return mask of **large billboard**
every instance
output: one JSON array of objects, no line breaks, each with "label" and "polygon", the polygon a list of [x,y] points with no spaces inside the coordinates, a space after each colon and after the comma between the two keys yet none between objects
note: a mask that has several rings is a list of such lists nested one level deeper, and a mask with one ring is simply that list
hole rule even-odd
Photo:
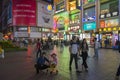
[{"label": "large billboard", "polygon": [[56,27],[57,29],[64,28],[65,28],[66,31],[69,26],[69,16],[68,12],[64,12],[62,13],[61,13],[54,15],[53,26],[54,30]]},{"label": "large billboard", "polygon": [[96,16],[95,7],[90,7],[92,8],[85,9],[83,15],[83,22],[91,21],[95,21],[96,20]]},{"label": "large billboard", "polygon": [[11,0],[13,1],[13,5],[12,9],[14,10],[12,10],[13,16],[13,26],[36,26],[36,0]]},{"label": "large billboard", "polygon": [[[37,12],[38,10],[37,15],[38,13],[37,18],[37,22],[38,20],[37,25],[38,26],[43,27],[47,27],[52,28],[53,26],[53,13],[52,6],[51,5],[47,4],[43,4],[39,2],[36,4],[38,4],[38,8]],[[51,6],[51,8],[49,7]],[[49,10],[49,8],[50,8],[50,9]]]}]

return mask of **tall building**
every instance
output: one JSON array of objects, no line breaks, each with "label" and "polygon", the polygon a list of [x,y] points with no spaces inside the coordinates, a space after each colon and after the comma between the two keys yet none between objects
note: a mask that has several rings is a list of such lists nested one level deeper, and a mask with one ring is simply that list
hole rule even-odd
[{"label": "tall building", "polygon": [[[26,1],[22,0],[3,0],[2,5],[2,12],[1,19],[2,31],[5,35],[10,36],[8,37],[12,39],[15,38],[20,38],[18,39],[27,38],[38,38],[42,37],[42,34],[40,33],[47,32],[52,32],[50,31],[51,29],[49,28],[52,28],[52,21],[53,17],[52,13],[53,9],[51,8],[51,4],[53,4],[52,0],[24,0]],[[46,37],[46,34],[45,35]]]},{"label": "tall building", "polygon": [[[110,44],[108,45],[111,47],[115,45],[116,41],[116,40],[120,40],[119,36],[120,32],[119,34],[120,26],[120,16],[119,12],[120,6],[119,8],[120,4],[119,6],[120,0],[107,0],[103,1],[105,0],[100,0],[99,3],[100,7],[99,5],[100,9],[100,11],[99,20],[100,18],[99,23],[100,21],[99,26],[99,32],[100,38],[102,41],[103,44],[106,40],[109,41]],[[105,46],[104,43],[103,46]]]}]

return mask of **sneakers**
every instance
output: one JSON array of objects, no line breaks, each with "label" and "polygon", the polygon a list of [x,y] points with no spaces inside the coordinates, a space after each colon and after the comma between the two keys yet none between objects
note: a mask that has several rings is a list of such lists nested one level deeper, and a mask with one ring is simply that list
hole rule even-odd
[{"label": "sneakers", "polygon": [[88,72],[88,69],[86,67],[85,71]]}]

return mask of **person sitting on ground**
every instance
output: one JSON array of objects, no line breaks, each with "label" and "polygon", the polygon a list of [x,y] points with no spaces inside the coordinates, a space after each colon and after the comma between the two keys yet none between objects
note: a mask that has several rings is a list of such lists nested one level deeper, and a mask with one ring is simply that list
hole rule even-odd
[{"label": "person sitting on ground", "polygon": [[46,53],[44,51],[39,58],[38,57],[37,64],[35,64],[35,67],[38,75],[39,71],[40,70],[44,70],[50,67],[48,58],[46,57]]}]

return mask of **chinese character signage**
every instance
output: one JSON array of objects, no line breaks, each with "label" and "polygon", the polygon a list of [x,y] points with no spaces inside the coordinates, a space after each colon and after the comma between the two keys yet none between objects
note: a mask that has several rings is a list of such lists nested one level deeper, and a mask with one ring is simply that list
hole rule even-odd
[{"label": "chinese character signage", "polygon": [[13,11],[12,9],[13,17],[13,24],[14,26],[18,25],[22,26],[20,25],[27,26],[35,26],[36,24],[36,1],[34,0],[11,0],[13,1],[12,5],[13,3]]}]

